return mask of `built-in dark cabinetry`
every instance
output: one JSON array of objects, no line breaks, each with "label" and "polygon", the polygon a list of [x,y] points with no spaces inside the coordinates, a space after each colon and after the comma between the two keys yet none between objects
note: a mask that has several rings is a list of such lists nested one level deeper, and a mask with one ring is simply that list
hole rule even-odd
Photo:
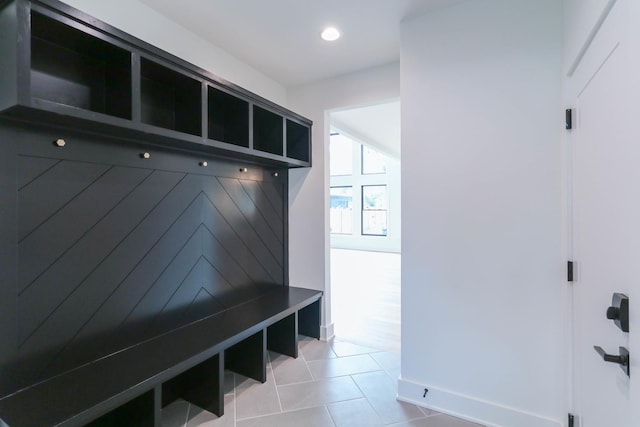
[{"label": "built-in dark cabinetry", "polygon": [[268,350],[297,358],[298,334],[320,338],[321,291],[288,286],[288,173],[276,173],[283,168],[311,166],[311,121],[162,51],[55,0],[0,0],[0,138],[3,148],[0,165],[0,427],[160,425],[162,408],[179,398],[221,416],[224,410],[224,369],[265,382]]},{"label": "built-in dark cabinetry", "polygon": [[240,98],[234,96],[220,89],[208,85],[208,138],[214,140],[220,141],[242,147],[249,147],[249,102]]},{"label": "built-in dark cabinetry", "polygon": [[287,137],[286,142],[286,150],[287,148],[286,156],[289,158],[296,159],[302,161],[308,161],[310,157],[310,127],[286,118],[286,133]]},{"label": "built-in dark cabinetry", "polygon": [[311,166],[310,133],[311,121],[78,11],[55,0],[13,0],[0,3],[0,54],[3,60],[0,66],[0,112],[6,116],[41,120],[48,123],[92,130],[118,137],[129,137],[190,150],[225,155],[264,164],[291,167]]},{"label": "built-in dark cabinetry", "polygon": [[53,103],[104,114],[130,120],[132,115],[131,96],[131,53],[39,13],[33,13],[31,17],[31,56],[30,83],[31,97],[35,104]]},{"label": "built-in dark cabinetry", "polygon": [[282,116],[265,109],[258,106],[254,105],[253,109],[254,149],[278,155],[283,155],[283,120]]},{"label": "built-in dark cabinetry", "polygon": [[166,129],[198,136],[202,136],[202,111],[201,92],[202,82],[150,60],[142,57],[140,70],[141,80],[141,118],[142,122]]}]

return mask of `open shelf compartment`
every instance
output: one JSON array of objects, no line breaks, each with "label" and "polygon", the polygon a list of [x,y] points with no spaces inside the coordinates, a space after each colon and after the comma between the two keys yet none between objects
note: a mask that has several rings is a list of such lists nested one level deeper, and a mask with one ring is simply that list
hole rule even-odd
[{"label": "open shelf compartment", "polygon": [[226,92],[208,85],[208,138],[242,147],[249,147],[249,103]]},{"label": "open shelf compartment", "polygon": [[161,65],[146,58],[141,58],[141,119],[144,123],[171,130],[198,136],[202,136],[202,82]]},{"label": "open shelf compartment", "polygon": [[309,127],[287,119],[286,122],[286,146],[287,148],[286,153],[287,157],[306,162],[310,162],[310,129]]},{"label": "open shelf compartment", "polygon": [[284,140],[283,117],[270,111],[255,105],[253,107],[253,148],[256,150],[282,156],[284,155]]},{"label": "open shelf compartment", "polygon": [[131,119],[132,114],[131,97],[131,53],[102,40],[34,11],[31,15],[31,97],[37,99],[126,119]]}]

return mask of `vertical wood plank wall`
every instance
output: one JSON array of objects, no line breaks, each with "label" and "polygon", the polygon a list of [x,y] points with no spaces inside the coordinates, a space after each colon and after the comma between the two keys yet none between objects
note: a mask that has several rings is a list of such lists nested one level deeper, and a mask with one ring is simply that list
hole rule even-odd
[{"label": "vertical wood plank wall", "polygon": [[[286,285],[286,172],[274,177],[271,169],[226,160],[82,133],[3,120],[0,124],[0,141],[3,151],[0,162],[0,253],[0,317],[0,397],[17,389],[242,302],[243,292],[269,285]],[[67,146],[59,149],[52,141],[64,137]],[[150,152],[150,159],[143,159],[141,153]]]}]

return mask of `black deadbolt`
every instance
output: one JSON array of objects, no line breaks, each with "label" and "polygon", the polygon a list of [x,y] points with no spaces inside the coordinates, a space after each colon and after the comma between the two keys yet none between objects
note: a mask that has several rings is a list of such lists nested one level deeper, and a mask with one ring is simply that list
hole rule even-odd
[{"label": "black deadbolt", "polygon": [[607,310],[606,315],[607,319],[614,320],[615,324],[624,332],[629,332],[629,301],[627,296],[621,293],[614,293],[612,299],[612,304]]},{"label": "black deadbolt", "polygon": [[606,315],[607,319],[614,320],[619,318],[619,314],[620,312],[619,308],[612,306],[610,306],[607,310]]}]

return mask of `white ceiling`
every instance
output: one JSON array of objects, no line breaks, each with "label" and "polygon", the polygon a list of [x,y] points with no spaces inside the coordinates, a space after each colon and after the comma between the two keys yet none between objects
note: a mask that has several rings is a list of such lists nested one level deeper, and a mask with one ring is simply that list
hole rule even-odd
[{"label": "white ceiling", "polygon": [[375,105],[344,110],[330,113],[332,131],[337,131],[357,141],[375,149],[395,159],[400,159],[401,120],[400,107],[400,101],[396,101]]},{"label": "white ceiling", "polygon": [[[463,1],[459,0],[186,0],[140,0],[144,3],[186,28],[252,66],[286,87],[290,87],[396,61],[399,57],[400,21],[423,14],[435,9]],[[332,43],[324,42],[319,35],[323,28],[331,24],[339,28],[343,34],[341,39]]]}]

